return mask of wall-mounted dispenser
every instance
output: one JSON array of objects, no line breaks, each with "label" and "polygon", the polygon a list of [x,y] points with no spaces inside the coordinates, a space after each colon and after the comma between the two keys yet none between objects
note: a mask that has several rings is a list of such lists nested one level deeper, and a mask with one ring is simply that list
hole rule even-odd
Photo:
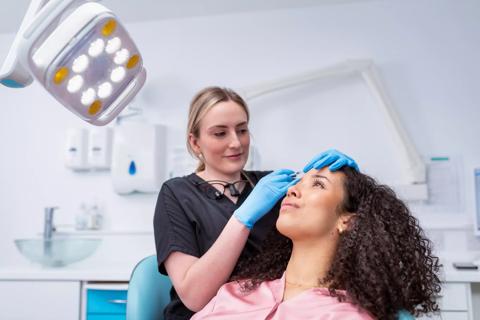
[{"label": "wall-mounted dispenser", "polygon": [[88,133],[87,129],[79,128],[72,128],[67,131],[67,139],[65,153],[65,167],[75,170],[88,170],[89,168],[87,161],[87,145]]},{"label": "wall-mounted dispenser", "polygon": [[87,157],[88,161],[88,164],[91,169],[102,170],[106,170],[110,169],[111,163],[112,145],[113,129],[108,127],[98,127],[89,129],[88,146],[88,153]]},{"label": "wall-mounted dispenser", "polygon": [[114,128],[113,148],[111,173],[114,190],[120,194],[126,194],[134,192],[143,192],[147,193],[158,192],[162,183],[165,178],[166,158],[166,130],[164,126],[148,124],[140,122],[125,122]]}]

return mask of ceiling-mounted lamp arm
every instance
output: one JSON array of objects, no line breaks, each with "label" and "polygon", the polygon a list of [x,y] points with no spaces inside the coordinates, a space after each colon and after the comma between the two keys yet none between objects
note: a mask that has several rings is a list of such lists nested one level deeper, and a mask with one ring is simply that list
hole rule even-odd
[{"label": "ceiling-mounted lamp arm", "polygon": [[404,182],[408,186],[402,185],[398,186],[401,193],[407,198],[414,200],[424,200],[428,198],[426,186],[426,169],[421,157],[403,126],[381,82],[372,60],[350,60],[333,66],[272,81],[258,84],[240,89],[239,92],[249,101],[264,95],[287,88],[293,87],[324,78],[330,78],[340,76],[346,76],[360,74],[367,84],[370,90],[377,100],[388,125],[400,151],[400,159],[405,173]]},{"label": "ceiling-mounted lamp arm", "polygon": [[341,63],[336,65],[314,71],[302,73],[297,75],[287,77],[277,80],[261,83],[238,90],[246,100],[251,100],[269,93],[300,85],[323,78],[329,78],[335,76],[344,76],[358,72],[358,66],[354,64]]},{"label": "ceiling-mounted lamp arm", "polygon": [[33,78],[29,71],[22,63],[21,58],[19,55],[19,46],[22,40],[24,32],[30,25],[36,15],[49,0],[31,0],[31,1],[18,31],[10,48],[6,58],[0,70],[0,83],[8,87],[15,88],[22,88],[27,86],[33,82]]},{"label": "ceiling-mounted lamp arm", "polygon": [[79,2],[85,2],[85,0],[31,0],[21,24],[1,69],[0,70],[0,83],[8,87],[15,88],[22,88],[30,85],[33,81],[33,77],[27,65],[28,50],[24,48],[29,46],[31,38],[36,38],[37,35],[43,33],[47,27],[60,17],[65,10],[74,3]]},{"label": "ceiling-mounted lamp arm", "polygon": [[385,90],[379,77],[378,71],[373,63],[369,63],[368,67],[362,70],[361,73],[363,78],[369,87],[372,93],[378,101],[389,129],[397,144],[397,149],[404,151],[399,153],[399,154],[406,170],[405,173],[409,176],[405,177],[408,183],[413,184],[421,184],[426,183],[426,166],[420,155],[403,126],[398,115]]}]

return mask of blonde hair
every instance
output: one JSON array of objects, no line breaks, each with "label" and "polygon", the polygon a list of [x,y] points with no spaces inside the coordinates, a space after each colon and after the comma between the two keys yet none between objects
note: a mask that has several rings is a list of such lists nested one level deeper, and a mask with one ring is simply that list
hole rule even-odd
[{"label": "blonde hair", "polygon": [[205,166],[204,160],[194,151],[190,144],[189,139],[190,134],[197,138],[199,137],[200,129],[200,122],[207,112],[214,106],[221,102],[233,101],[243,108],[247,116],[247,121],[249,121],[249,112],[248,107],[244,100],[235,92],[229,88],[215,87],[208,87],[203,89],[194,96],[191,102],[189,110],[187,129],[187,150],[191,155],[199,160],[199,163],[197,167],[196,172],[204,170]]}]

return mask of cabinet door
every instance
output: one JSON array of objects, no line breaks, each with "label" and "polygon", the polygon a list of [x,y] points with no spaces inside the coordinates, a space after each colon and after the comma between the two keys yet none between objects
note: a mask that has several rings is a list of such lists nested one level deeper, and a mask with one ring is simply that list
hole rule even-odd
[{"label": "cabinet door", "polygon": [[441,311],[468,311],[469,305],[470,305],[469,301],[470,285],[466,283],[460,283],[451,282],[447,283],[443,283],[441,292],[438,301]]},{"label": "cabinet door", "polygon": [[80,282],[74,281],[0,281],[0,319],[19,320],[29,320],[33,319],[44,320],[78,320],[80,307]]}]

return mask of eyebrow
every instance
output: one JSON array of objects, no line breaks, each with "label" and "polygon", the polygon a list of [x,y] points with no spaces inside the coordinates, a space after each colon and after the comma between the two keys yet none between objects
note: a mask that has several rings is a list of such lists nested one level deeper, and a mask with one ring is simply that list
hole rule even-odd
[{"label": "eyebrow", "polygon": [[313,174],[312,177],[315,178],[323,178],[330,182],[331,184],[331,181],[325,176],[317,174]]},{"label": "eyebrow", "polygon": [[[209,126],[208,130],[217,129],[224,129],[229,127],[225,125],[214,125],[210,127]],[[236,125],[234,126],[237,127],[243,126],[249,124],[247,123],[249,122],[245,121],[240,123]]]}]

